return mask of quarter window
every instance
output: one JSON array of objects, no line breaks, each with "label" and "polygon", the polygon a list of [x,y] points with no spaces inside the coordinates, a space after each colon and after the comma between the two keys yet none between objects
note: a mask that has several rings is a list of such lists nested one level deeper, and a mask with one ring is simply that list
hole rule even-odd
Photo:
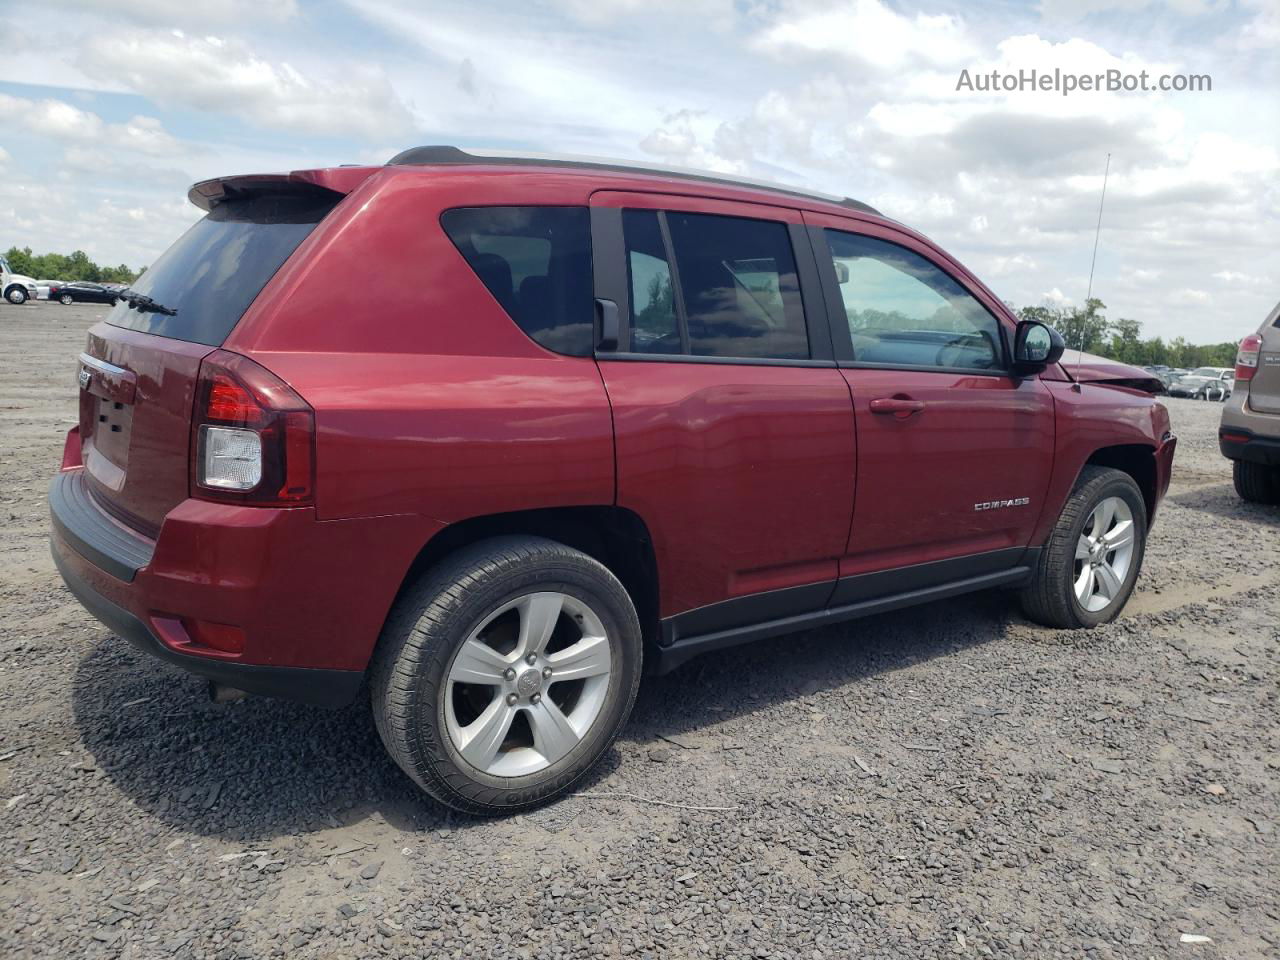
[{"label": "quarter window", "polygon": [[442,227],[488,290],[526,334],[546,348],[565,354],[587,356],[593,352],[594,320],[589,213],[585,207],[526,206],[461,208],[446,211],[441,218]]},{"label": "quarter window", "polygon": [[999,322],[949,274],[918,254],[895,244],[874,238],[828,229],[826,235],[845,311],[856,362],[881,365],[955,368],[989,370],[1003,368],[1003,349]]}]

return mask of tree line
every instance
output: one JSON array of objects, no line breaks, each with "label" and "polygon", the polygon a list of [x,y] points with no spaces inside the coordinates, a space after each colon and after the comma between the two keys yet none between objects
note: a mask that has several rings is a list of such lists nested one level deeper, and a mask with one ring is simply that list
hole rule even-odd
[{"label": "tree line", "polygon": [[1014,310],[1020,319],[1038,321],[1052,326],[1061,333],[1070,349],[1078,349],[1137,366],[1164,365],[1177,368],[1193,368],[1201,366],[1226,367],[1234,365],[1237,349],[1236,341],[1204,345],[1191,344],[1180,336],[1166,342],[1162,337],[1142,338],[1140,321],[1122,318],[1111,322],[1105,315],[1105,303],[1093,297],[1082,307],[1032,306]]},{"label": "tree line", "polygon": [[13,246],[4,255],[14,273],[25,275],[37,280],[86,281],[94,282],[132,284],[146,267],[134,271],[124,264],[113,266],[100,266],[88,257],[84,251],[78,250],[68,255],[53,253],[34,255],[30,247],[20,248]]}]

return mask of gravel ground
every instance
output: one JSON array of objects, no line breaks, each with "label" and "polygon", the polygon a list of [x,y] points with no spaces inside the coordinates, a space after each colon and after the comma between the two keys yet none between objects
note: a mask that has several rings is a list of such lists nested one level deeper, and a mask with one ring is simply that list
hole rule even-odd
[{"label": "gravel ground", "polygon": [[[86,615],[60,585],[46,548],[45,488],[75,413],[74,359],[98,307],[0,307],[0,521],[4,522],[0,612],[0,951],[4,957],[639,957],[926,958],[930,957],[1257,958],[1280,956],[1280,864],[1277,857],[1280,512],[1238,502],[1215,441],[1218,405],[1169,400],[1180,443],[1171,492],[1155,529],[1139,588],[1124,619],[1091,633],[1056,632],[1027,624],[1003,593],[979,595],[708,656],[667,677],[645,681],[631,724],[581,795],[524,816],[486,822],[449,814],[418,794],[382,752],[365,705],[334,713],[266,700],[211,705],[200,682],[135,653]],[[625,795],[717,809],[689,810],[621,797]]]}]

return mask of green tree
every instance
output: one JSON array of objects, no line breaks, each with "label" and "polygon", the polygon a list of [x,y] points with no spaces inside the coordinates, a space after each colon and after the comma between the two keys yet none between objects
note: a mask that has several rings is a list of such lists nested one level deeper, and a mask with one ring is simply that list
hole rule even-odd
[{"label": "green tree", "polygon": [[1108,326],[1104,311],[1106,305],[1098,298],[1090,298],[1083,308],[1071,308],[1060,311],[1060,324],[1057,329],[1063,335],[1068,347],[1094,353],[1105,345]]},{"label": "green tree", "polygon": [[1141,324],[1135,320],[1122,318],[1113,322],[1109,328],[1110,337],[1108,355],[1123,362],[1135,364],[1150,363],[1145,357],[1142,344],[1140,340]]},{"label": "green tree", "polygon": [[132,271],[125,263],[114,267],[101,267],[83,251],[78,250],[68,255],[53,253],[34,255],[30,247],[20,248],[13,246],[4,254],[14,272],[30,276],[36,279],[129,283],[134,282],[142,271]]}]

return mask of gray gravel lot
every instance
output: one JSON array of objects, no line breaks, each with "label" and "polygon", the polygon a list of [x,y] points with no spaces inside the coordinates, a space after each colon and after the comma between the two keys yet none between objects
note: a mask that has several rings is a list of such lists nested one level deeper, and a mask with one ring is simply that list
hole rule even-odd
[{"label": "gray gravel lot", "polygon": [[[978,595],[708,656],[665,678],[646,680],[631,724],[583,795],[514,819],[478,821],[447,813],[419,794],[383,754],[365,705],[333,713],[261,699],[214,706],[200,682],[135,653],[81,610],[59,583],[46,547],[45,489],[75,415],[74,357],[99,306],[0,305],[0,712],[0,957],[637,957],[926,958],[930,957],[1257,958],[1280,956],[1278,655],[1280,510],[1241,504],[1216,446],[1217,404],[1168,400],[1180,441],[1172,489],[1155,528],[1137,593],[1121,621],[1088,634],[1032,627],[1002,593]],[[727,809],[691,810],[622,798],[622,793],[673,803]]]}]

